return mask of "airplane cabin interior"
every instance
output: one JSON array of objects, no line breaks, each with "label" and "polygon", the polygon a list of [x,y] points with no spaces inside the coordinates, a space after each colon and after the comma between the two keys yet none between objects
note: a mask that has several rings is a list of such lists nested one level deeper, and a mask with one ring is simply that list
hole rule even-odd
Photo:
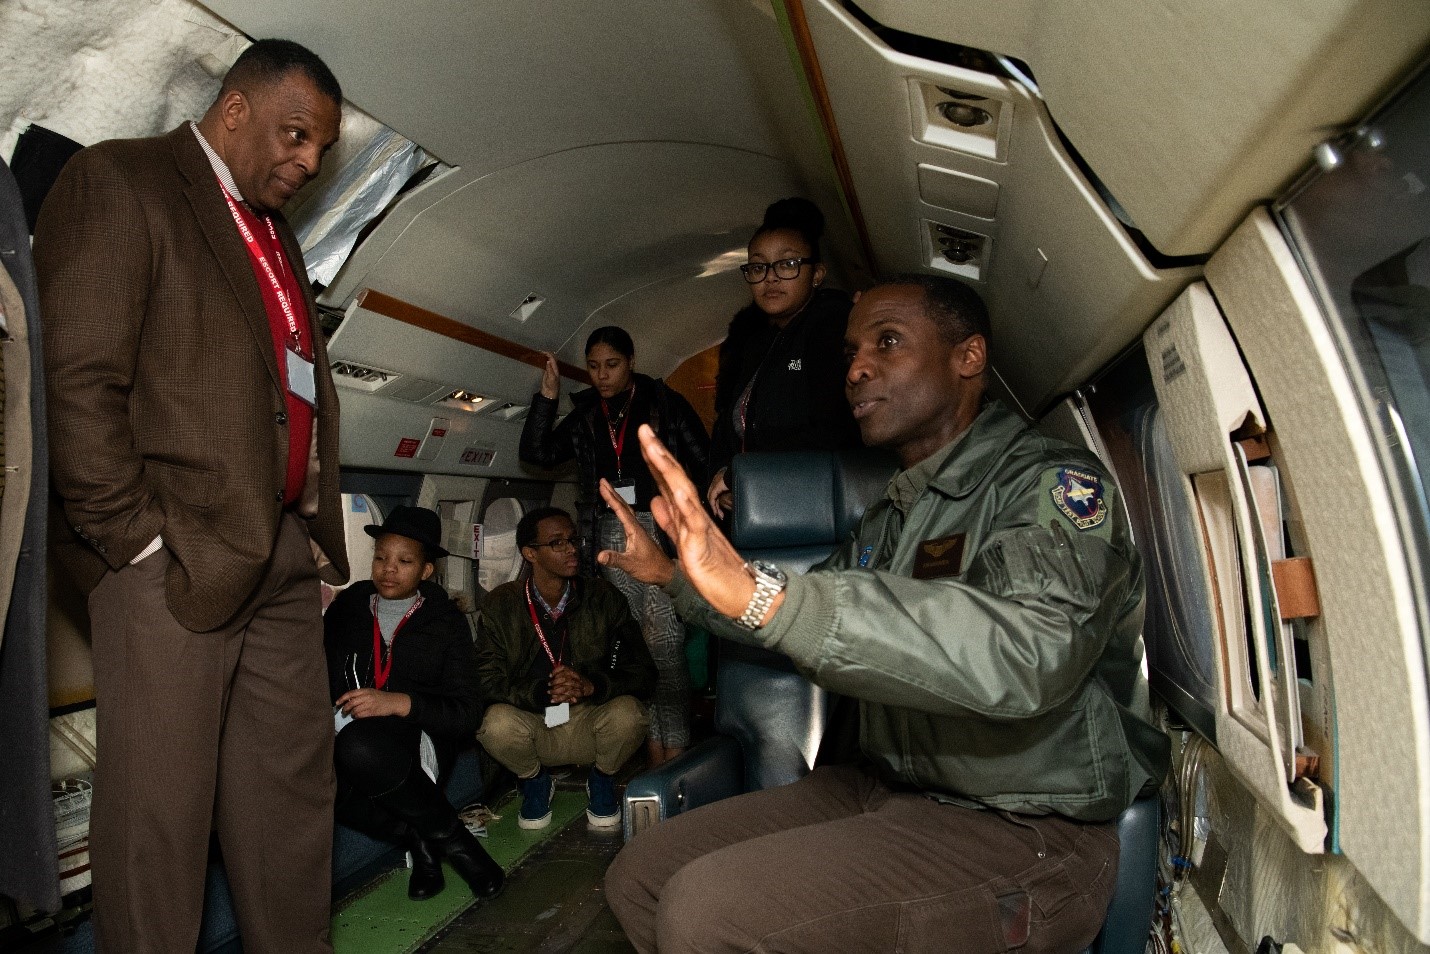
[{"label": "airplane cabin interior", "polygon": [[[286,212],[304,248],[341,400],[341,459],[349,557],[360,579],[373,554],[365,528],[402,503],[439,511],[448,552],[437,575],[475,623],[485,593],[521,572],[515,524],[531,508],[577,504],[575,470],[532,468],[517,456],[545,350],[562,361],[562,411],[586,381],[584,343],[591,330],[614,323],[632,333],[638,371],[669,380],[711,424],[716,349],[750,292],[738,271],[766,205],[804,195],[825,211],[829,283],[852,292],[900,272],[945,275],[973,285],[991,309],[994,393],[1041,429],[1093,449],[1121,486],[1146,576],[1145,673],[1175,760],[1162,792],[1154,877],[1142,885],[1150,920],[1127,949],[1205,954],[1410,952],[1430,949],[1430,484],[1420,463],[1430,456],[1430,80],[1430,9],[1420,0],[1057,3],[1052,0],[615,0],[506,4],[364,0],[14,0],[0,6],[0,156],[40,195],[72,151],[105,139],[157,135],[203,113],[228,66],[254,37],[289,37],[317,51],[343,83],[342,141]],[[97,758],[84,600],[51,573],[41,657],[44,750],[5,756],[5,775],[44,774],[52,785],[61,845],[82,846],[86,774]],[[0,936],[82,951],[85,873],[16,851],[0,859]],[[10,414],[0,542],[24,505],[30,438]],[[9,334],[3,362],[13,389],[25,364],[22,335]],[[393,950],[443,949],[444,926],[393,944]],[[7,645],[0,680],[22,678]],[[230,933],[203,950],[238,950]]]}]

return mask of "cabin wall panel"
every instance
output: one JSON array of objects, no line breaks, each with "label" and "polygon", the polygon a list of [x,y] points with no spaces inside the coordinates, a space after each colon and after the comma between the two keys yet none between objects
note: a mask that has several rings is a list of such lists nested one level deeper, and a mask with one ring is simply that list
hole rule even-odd
[{"label": "cabin wall panel", "polygon": [[1336,704],[1336,813],[1341,848],[1407,926],[1423,940],[1430,940],[1430,722],[1418,624],[1396,521],[1360,409],[1325,320],[1288,247],[1265,210],[1257,210],[1208,264],[1207,276],[1256,381],[1283,457],[1283,479],[1292,484],[1310,556],[1315,564]]},{"label": "cabin wall panel", "polygon": [[[1225,914],[1243,950],[1255,950],[1263,937],[1294,943],[1309,954],[1423,954],[1427,950],[1383,901],[1349,857],[1332,854],[1305,856],[1215,751],[1209,749],[1202,754],[1202,776],[1205,781],[1204,830],[1217,845],[1202,856],[1204,864],[1218,849],[1228,853],[1224,877],[1212,884],[1203,868],[1193,872],[1189,883],[1198,896],[1189,902],[1187,888],[1182,888],[1182,908],[1201,906]],[[1213,945],[1195,944],[1188,950],[1211,954],[1222,939],[1216,938]],[[1205,937],[1207,929],[1190,926],[1188,934]],[[1351,940],[1345,943],[1333,931]]]}]

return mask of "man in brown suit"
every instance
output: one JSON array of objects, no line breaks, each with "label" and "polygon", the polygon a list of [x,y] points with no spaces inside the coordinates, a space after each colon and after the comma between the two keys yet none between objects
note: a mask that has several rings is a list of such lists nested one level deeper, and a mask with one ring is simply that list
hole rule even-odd
[{"label": "man in brown suit", "polygon": [[341,91],[331,72],[313,53],[289,41],[263,40],[240,56],[204,118],[157,138],[99,143],[70,160],[44,205],[34,239],[46,345],[53,483],[66,512],[56,553],[89,594],[99,742],[91,843],[97,941],[103,952],[193,952],[198,937],[210,829],[218,833],[246,952],[328,952],[333,781],[331,720],[322,642],[319,576],[341,583],[347,573],[338,474],[338,404],[299,247],[278,209],[314,174],[339,131]]}]

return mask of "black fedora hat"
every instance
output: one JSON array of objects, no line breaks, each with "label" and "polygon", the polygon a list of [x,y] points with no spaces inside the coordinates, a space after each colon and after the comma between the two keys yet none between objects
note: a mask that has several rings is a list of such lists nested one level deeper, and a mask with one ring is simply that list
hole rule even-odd
[{"label": "black fedora hat", "polygon": [[415,540],[423,545],[429,558],[438,559],[450,555],[442,545],[442,531],[440,518],[436,512],[427,508],[407,506],[397,506],[387,517],[382,526],[370,525],[363,528],[374,539],[384,534],[395,534]]}]

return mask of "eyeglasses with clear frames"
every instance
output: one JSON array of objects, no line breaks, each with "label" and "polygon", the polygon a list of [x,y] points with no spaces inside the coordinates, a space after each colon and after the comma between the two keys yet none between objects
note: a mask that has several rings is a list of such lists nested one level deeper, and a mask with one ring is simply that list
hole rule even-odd
[{"label": "eyeglasses with clear frames", "polygon": [[754,284],[764,281],[767,275],[772,270],[777,279],[790,280],[797,278],[803,264],[815,264],[816,260],[812,258],[790,258],[769,263],[759,262],[752,262],[739,267],[747,283]]},{"label": "eyeglasses with clear frames", "polygon": [[535,548],[546,547],[550,548],[555,552],[565,552],[579,549],[580,545],[580,541],[573,538],[559,538],[543,543],[533,543],[528,545]]}]

